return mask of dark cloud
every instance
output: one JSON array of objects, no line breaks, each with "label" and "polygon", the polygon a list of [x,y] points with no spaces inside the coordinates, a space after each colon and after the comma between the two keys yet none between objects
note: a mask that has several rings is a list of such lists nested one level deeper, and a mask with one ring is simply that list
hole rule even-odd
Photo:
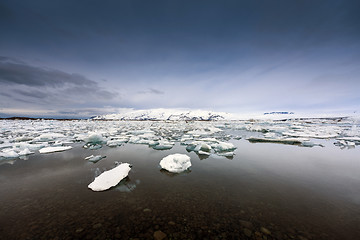
[{"label": "dark cloud", "polygon": [[19,89],[14,89],[13,91],[21,95],[33,98],[43,99],[47,97],[49,95],[45,93],[37,90],[32,90],[28,91]]},{"label": "dark cloud", "polygon": [[[0,4],[0,52],[7,57],[0,57],[0,106],[23,108],[52,107],[61,114],[77,113],[84,109],[101,112],[102,105],[111,106],[141,108],[171,107],[216,108],[220,110],[238,111],[239,108],[273,110],[284,105],[292,111],[299,106],[319,105],[328,106],[334,103],[331,96],[337,96],[354,105],[360,105],[354,89],[358,89],[360,40],[360,1],[350,0],[283,0],[265,1],[261,0],[243,1],[236,0],[222,1],[213,0],[203,1],[178,0],[134,1],[49,1],[45,0],[29,1],[2,0]],[[122,98],[115,92],[117,88]],[[78,71],[82,74],[71,74]]]},{"label": "dark cloud", "polygon": [[9,105],[13,107],[22,105],[22,106],[30,104],[34,107],[37,106],[52,106],[54,107],[70,105],[93,105],[102,104],[108,101],[113,100],[118,97],[118,93],[101,88],[98,83],[79,74],[72,74],[59,70],[29,65],[20,60],[4,57],[0,57],[0,85],[2,86],[0,90],[1,94],[0,100],[9,107]]},{"label": "dark cloud", "polygon": [[53,69],[50,69],[28,65],[12,58],[0,57],[0,83],[11,84],[20,84],[28,86],[43,87],[61,87],[67,84],[78,86],[87,86],[96,87],[97,83],[79,74],[72,74],[57,70]]}]

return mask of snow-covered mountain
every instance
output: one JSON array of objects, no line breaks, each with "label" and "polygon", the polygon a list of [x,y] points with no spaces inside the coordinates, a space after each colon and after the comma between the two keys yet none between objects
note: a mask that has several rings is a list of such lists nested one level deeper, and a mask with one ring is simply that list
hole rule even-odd
[{"label": "snow-covered mountain", "polygon": [[203,120],[207,121],[216,120],[229,120],[233,119],[232,114],[221,112],[217,112],[202,110],[188,110],[170,109],[166,109],[158,108],[160,109],[137,110],[129,111],[122,113],[114,114],[110,114],[93,117],[92,119],[97,120],[181,120],[185,121],[190,120]]}]

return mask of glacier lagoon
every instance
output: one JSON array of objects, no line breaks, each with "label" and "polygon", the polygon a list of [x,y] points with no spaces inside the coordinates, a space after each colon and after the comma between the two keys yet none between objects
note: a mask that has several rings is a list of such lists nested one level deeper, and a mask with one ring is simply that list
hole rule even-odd
[{"label": "glacier lagoon", "polygon": [[[357,239],[360,235],[360,174],[359,121],[355,119],[306,119],[308,120],[199,122],[172,121],[1,121],[0,150],[0,237],[7,239],[147,239],[166,237],[173,239]],[[114,187],[102,192],[92,192],[87,186],[104,171],[112,169],[120,162],[133,165],[127,178]],[[168,172],[158,166],[162,158],[175,153],[185,154],[191,158],[191,168],[178,174]],[[107,156],[94,163],[84,159],[90,155]],[[65,150],[61,152],[39,153],[39,151],[51,147]],[[163,148],[153,146],[168,146]]]}]

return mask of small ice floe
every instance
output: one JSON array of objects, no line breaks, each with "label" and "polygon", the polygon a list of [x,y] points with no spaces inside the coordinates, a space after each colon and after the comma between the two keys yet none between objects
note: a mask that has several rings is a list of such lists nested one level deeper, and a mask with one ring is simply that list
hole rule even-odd
[{"label": "small ice floe", "polygon": [[176,153],[178,154],[172,154],[165,157],[160,161],[160,164],[161,168],[173,173],[179,173],[184,171],[191,167],[191,164],[190,157],[184,154],[180,154]]},{"label": "small ice floe", "polygon": [[87,136],[83,139],[86,143],[101,144],[106,142],[106,141],[103,137],[101,133],[93,132],[92,132],[87,135],[89,136]]},{"label": "small ice floe", "polygon": [[73,148],[70,146],[58,146],[56,147],[46,147],[39,150],[40,153],[50,153],[64,151],[71,149]]},{"label": "small ice floe", "polygon": [[301,146],[306,147],[314,147],[315,146],[324,147],[324,145],[311,142],[312,141],[305,141],[301,143]]},{"label": "small ice floe", "polygon": [[60,138],[64,138],[66,136],[60,133],[45,133],[35,138],[34,137],[34,141],[39,142],[44,142],[53,141]]},{"label": "small ice floe", "polygon": [[157,142],[160,144],[158,144],[153,146],[153,149],[158,150],[166,150],[171,149],[174,145],[175,143],[164,140],[161,140]]},{"label": "small ice floe", "polygon": [[18,156],[23,156],[27,155],[34,154],[34,152],[32,152],[27,148],[26,148],[22,150],[18,153],[20,155]]},{"label": "small ice floe", "polygon": [[97,177],[96,177],[94,181],[88,185],[88,189],[89,188],[94,191],[103,191],[115,186],[123,179],[128,176],[128,174],[131,169],[131,165],[128,163],[123,163],[110,170],[104,172]]},{"label": "small ice floe", "polygon": [[100,144],[86,143],[83,147],[83,148],[91,150],[96,150],[102,148],[102,145]]},{"label": "small ice floe", "polygon": [[201,150],[197,152],[199,155],[204,155],[209,156],[212,154],[209,152],[201,151]]},{"label": "small ice floe", "polygon": [[229,152],[235,150],[236,148],[232,143],[220,142],[219,143],[215,143],[217,144],[212,145],[215,151],[218,152]]},{"label": "small ice floe", "polygon": [[19,154],[12,149],[10,148],[6,149],[3,149],[0,153],[0,159],[14,158],[18,158],[19,156]]},{"label": "small ice floe", "polygon": [[106,158],[106,156],[96,155],[97,156],[92,155],[85,158],[85,160],[87,160],[91,162],[95,163],[101,160],[101,159]]},{"label": "small ice floe", "polygon": [[210,145],[204,142],[199,141],[195,141],[191,143],[186,147],[187,152],[188,151],[193,151],[197,152],[201,151],[206,152],[210,152],[212,148]]},{"label": "small ice floe", "polygon": [[120,146],[125,142],[122,140],[108,140],[106,145],[109,147],[115,147]]},{"label": "small ice floe", "polygon": [[356,145],[355,142],[348,141],[342,140],[340,140],[334,143],[335,146],[339,146],[341,149],[348,148],[348,149],[355,148]]}]

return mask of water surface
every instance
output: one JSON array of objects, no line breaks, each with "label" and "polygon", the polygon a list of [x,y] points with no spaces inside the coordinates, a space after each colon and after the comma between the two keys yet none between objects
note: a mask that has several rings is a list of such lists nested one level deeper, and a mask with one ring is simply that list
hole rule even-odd
[{"label": "water surface", "polygon": [[[134,145],[128,144],[115,148],[104,147],[97,150],[85,150],[79,142],[70,151],[48,154],[36,154],[29,156],[29,160],[17,160],[12,164],[0,165],[0,239],[152,239],[156,231],[161,231],[166,234],[168,239],[347,239],[360,239],[360,148],[342,150],[333,146],[333,140],[323,141],[325,148],[317,147],[310,148],[266,143],[252,143],[242,140],[231,140],[238,148],[233,159],[212,155],[207,158],[201,158],[193,152],[188,152],[178,142],[172,150],[158,151],[154,150],[145,145]],[[133,166],[128,178],[116,187],[104,192],[94,192],[86,187],[100,172],[113,168],[116,162],[130,162]],[[182,153],[191,156],[192,166],[190,171],[180,174],[170,174],[160,169],[159,163],[162,158],[173,153]],[[84,158],[92,154],[99,154],[108,156],[97,163],[87,162]]]}]

